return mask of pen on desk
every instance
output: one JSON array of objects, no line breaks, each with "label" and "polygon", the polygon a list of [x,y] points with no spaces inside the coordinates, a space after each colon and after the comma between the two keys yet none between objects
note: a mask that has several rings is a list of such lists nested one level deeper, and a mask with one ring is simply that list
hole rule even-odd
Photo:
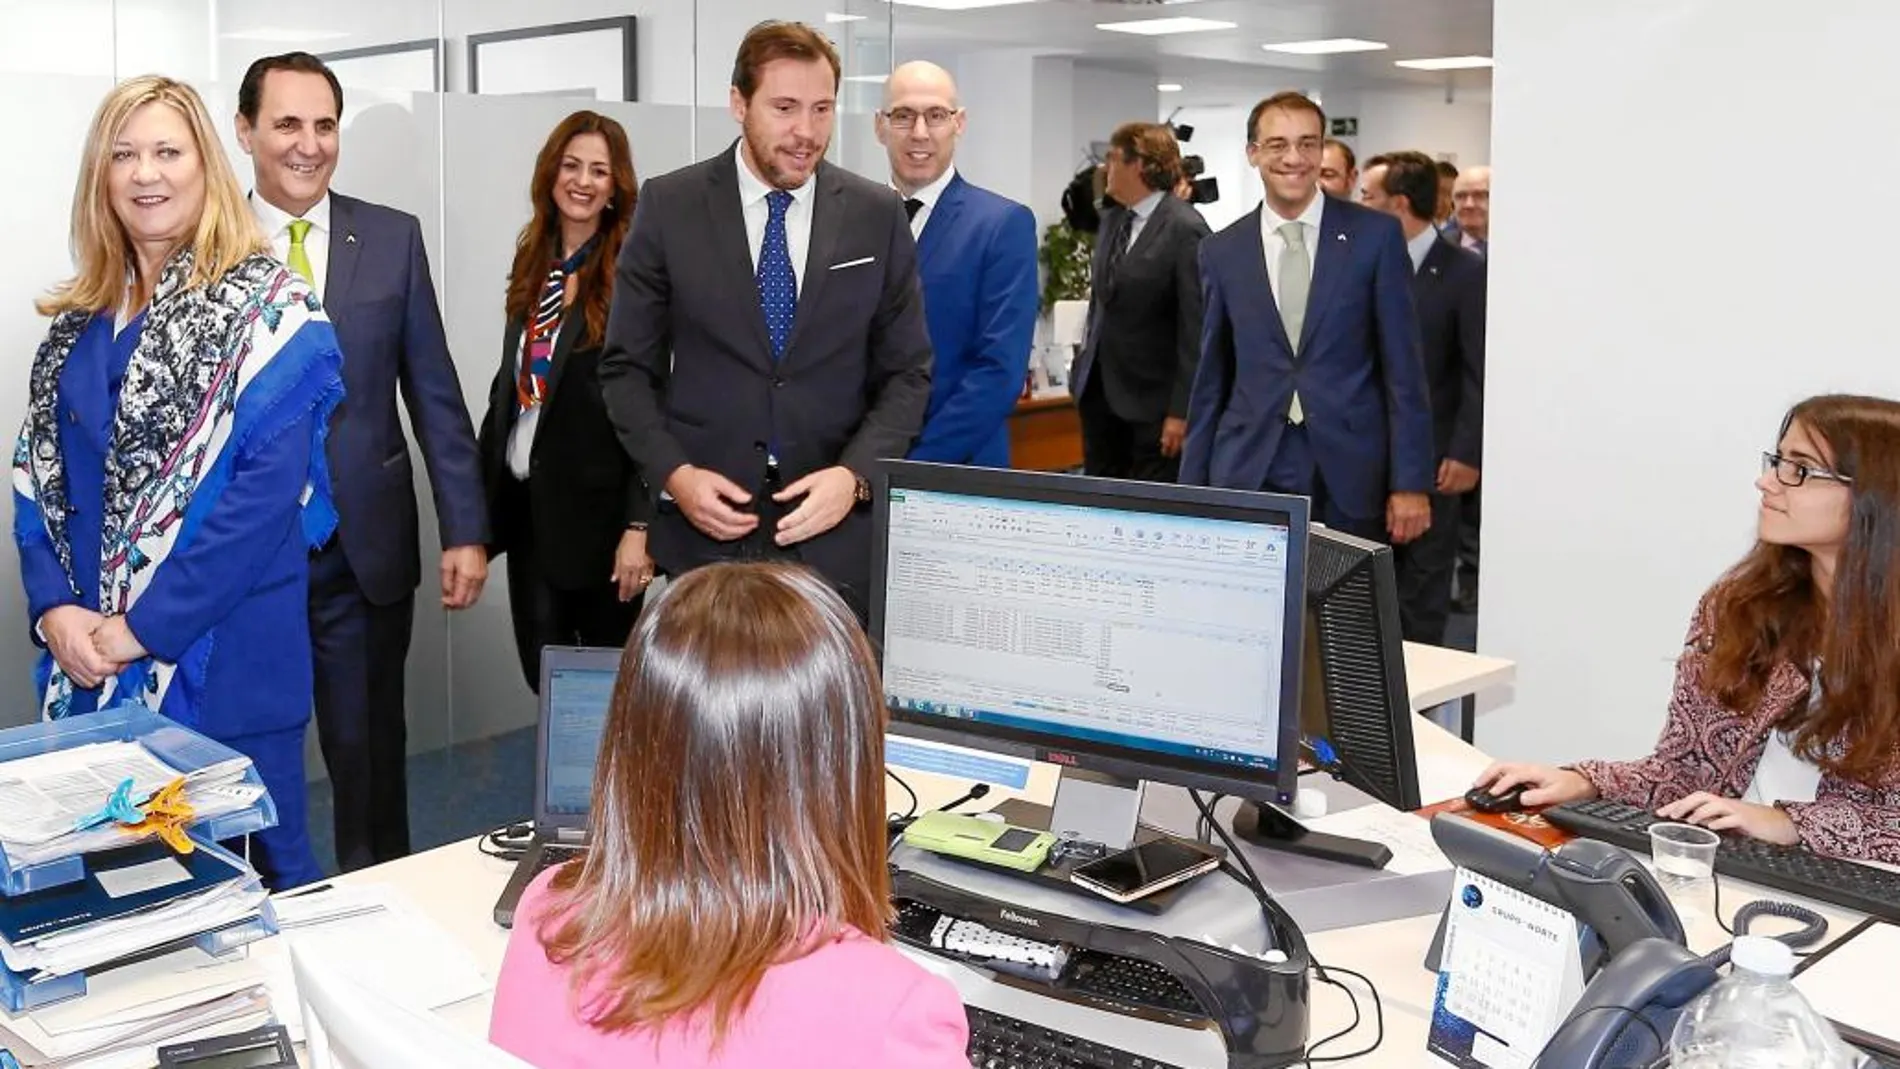
[{"label": "pen on desk", "polygon": [[327,882],[297,888],[275,895],[280,899],[284,899],[319,893],[333,889],[333,885]]}]

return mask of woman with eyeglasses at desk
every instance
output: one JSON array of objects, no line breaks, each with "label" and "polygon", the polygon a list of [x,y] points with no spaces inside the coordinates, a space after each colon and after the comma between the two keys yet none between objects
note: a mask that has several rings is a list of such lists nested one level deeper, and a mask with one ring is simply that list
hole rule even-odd
[{"label": "woman with eyeglasses at desk", "polygon": [[623,657],[597,760],[588,855],[544,874],[524,893],[497,983],[490,1039],[538,1067],[853,1069],[966,1069],[967,1023],[956,990],[882,941],[891,915],[885,834],[882,690],[869,644],[846,605],[814,574],[789,564],[732,564],[696,568],[671,585],[639,620]]},{"label": "woman with eyeglasses at desk", "polygon": [[1484,771],[1477,784],[1496,794],[1525,783],[1522,805],[1533,806],[1602,798],[1654,809],[1663,817],[1846,858],[1900,863],[1900,402],[1829,394],[1802,401],[1785,418],[1776,453],[1764,454],[1757,546],[1702,597],[1678,665],[1668,717],[1654,753],[1635,761],[1582,761],[1564,768],[1501,762]]}]

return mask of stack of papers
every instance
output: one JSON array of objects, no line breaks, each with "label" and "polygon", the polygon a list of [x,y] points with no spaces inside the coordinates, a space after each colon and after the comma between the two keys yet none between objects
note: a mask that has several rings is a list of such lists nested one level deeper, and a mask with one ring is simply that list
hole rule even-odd
[{"label": "stack of papers", "polygon": [[[82,745],[0,763],[0,843],[10,865],[17,867],[124,844],[132,838],[123,828],[111,822],[82,832],[77,825],[100,811],[122,781],[132,780],[131,801],[139,803],[184,774],[159,759],[138,742],[106,742]],[[186,777],[186,801],[194,808],[194,820],[240,810],[254,804],[264,794],[262,786],[242,782],[252,763],[241,757],[198,768]]]},{"label": "stack of papers", "polygon": [[28,1069],[150,1069],[156,1046],[246,1030],[267,1023],[271,1014],[263,971],[253,960],[240,956],[219,960],[192,948],[101,973],[92,979],[89,995],[19,1015],[0,1014],[0,1040]]},{"label": "stack of papers", "polygon": [[178,856],[162,843],[151,841],[89,856],[87,876],[83,880],[7,899],[0,911],[0,956],[7,970],[33,984],[80,971],[259,916],[266,895],[255,873],[224,851],[202,849]]}]

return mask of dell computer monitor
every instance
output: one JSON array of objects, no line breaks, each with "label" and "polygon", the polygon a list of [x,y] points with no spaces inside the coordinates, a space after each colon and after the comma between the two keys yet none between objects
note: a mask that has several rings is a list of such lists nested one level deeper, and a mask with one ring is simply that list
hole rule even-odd
[{"label": "dell computer monitor", "polygon": [[1122,778],[1176,784],[1273,803],[1290,801],[1297,782],[1308,502],[1298,497],[1060,475],[894,461],[883,464],[877,486],[870,614],[894,733],[1010,754]]},{"label": "dell computer monitor", "polygon": [[1346,782],[1397,810],[1410,811],[1421,805],[1393,555],[1388,546],[1314,525],[1309,535],[1305,574],[1309,614],[1306,629],[1306,663],[1303,670],[1302,731],[1309,739],[1326,739],[1337,755],[1337,769]]}]

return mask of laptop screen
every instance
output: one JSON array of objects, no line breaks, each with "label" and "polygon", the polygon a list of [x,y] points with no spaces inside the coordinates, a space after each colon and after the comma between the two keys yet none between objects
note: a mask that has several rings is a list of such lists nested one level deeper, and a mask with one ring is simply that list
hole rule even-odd
[{"label": "laptop screen", "polygon": [[562,665],[549,667],[544,696],[547,720],[545,794],[542,812],[550,817],[585,817],[589,811],[596,759],[616,677],[616,670]]}]

